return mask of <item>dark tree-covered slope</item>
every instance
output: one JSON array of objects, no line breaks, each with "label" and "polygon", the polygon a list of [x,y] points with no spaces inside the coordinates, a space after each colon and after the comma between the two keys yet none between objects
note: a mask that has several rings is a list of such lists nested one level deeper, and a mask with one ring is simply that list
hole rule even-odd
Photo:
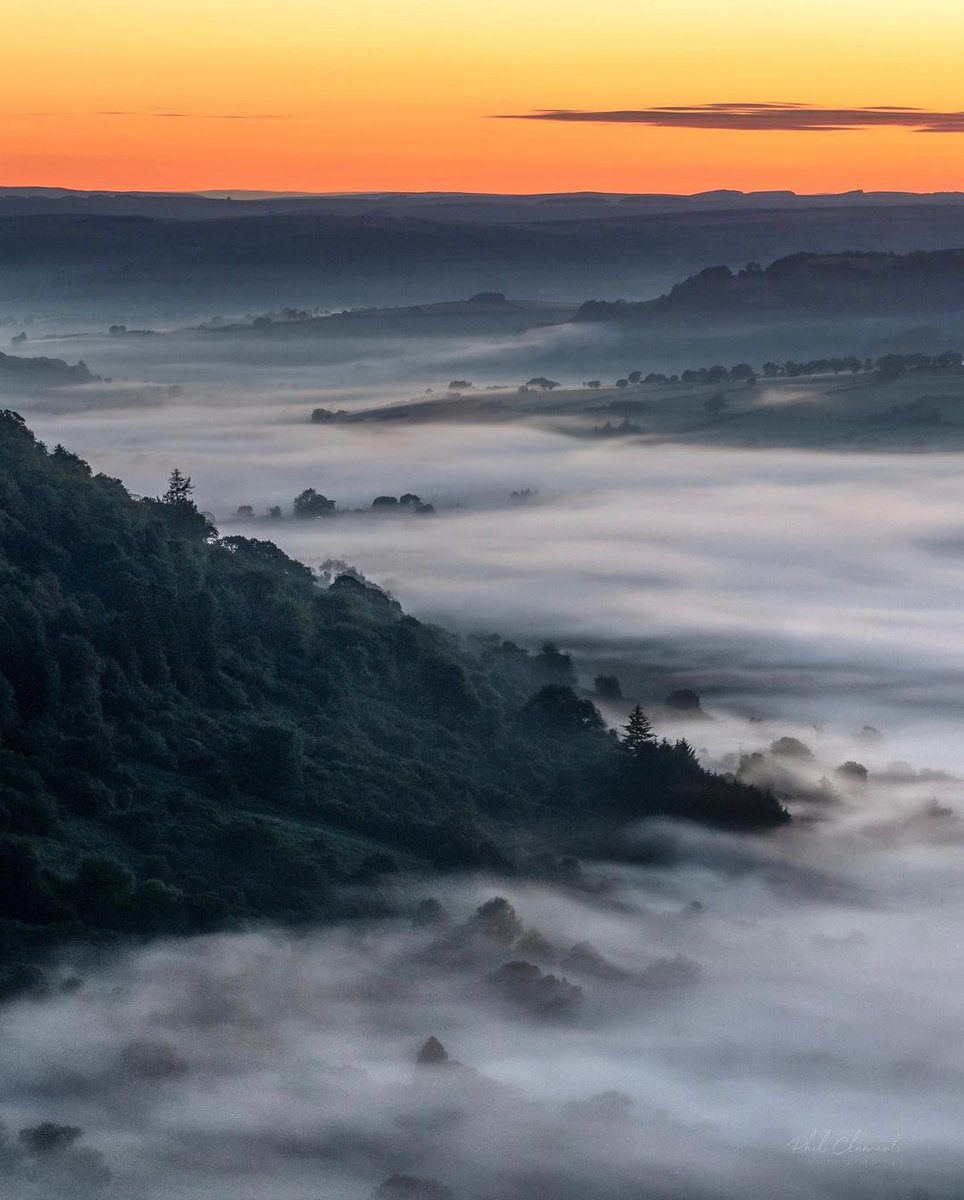
[{"label": "dark tree-covered slope", "polygon": [[6,964],[66,938],[201,930],[248,919],[313,920],[332,912],[343,885],[400,868],[518,867],[529,855],[599,849],[621,824],[649,813],[668,812],[743,829],[779,824],[786,816],[769,795],[702,772],[688,746],[651,742],[629,749],[605,729],[593,705],[573,692],[569,658],[551,649],[535,656],[496,638],[465,642],[406,616],[389,596],[349,575],[322,589],[309,570],[266,541],[218,536],[182,490],[160,500],[132,500],[119,481],[97,474],[62,446],[48,452],[15,413],[0,413],[0,955]]},{"label": "dark tree-covered slope", "polygon": [[82,360],[72,366],[61,359],[45,357],[26,357],[10,355],[0,352],[0,383],[23,389],[67,386],[91,382],[97,379]]},{"label": "dark tree-covered slope", "polygon": [[904,254],[864,252],[829,254],[797,253],[777,260],[765,269],[754,263],[735,273],[726,266],[709,267],[677,284],[668,294],[653,300],[638,302],[589,301],[579,308],[576,321],[618,321],[641,325],[655,325],[700,319],[728,324],[837,316],[857,317],[959,312],[964,308],[964,248]]}]

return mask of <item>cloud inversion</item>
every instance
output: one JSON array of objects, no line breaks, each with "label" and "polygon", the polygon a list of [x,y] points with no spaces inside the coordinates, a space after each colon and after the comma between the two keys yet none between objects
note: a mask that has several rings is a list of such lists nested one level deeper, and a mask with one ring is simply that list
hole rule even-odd
[{"label": "cloud inversion", "polygon": [[900,127],[923,133],[964,133],[964,111],[940,112],[907,107],[873,106],[854,108],[823,108],[794,103],[720,103],[686,106],[660,106],[651,108],[605,111],[566,109],[543,110],[519,114],[500,114],[505,119],[543,120],[548,121],[639,124],[663,127],[728,130],[837,132],[869,127]]}]

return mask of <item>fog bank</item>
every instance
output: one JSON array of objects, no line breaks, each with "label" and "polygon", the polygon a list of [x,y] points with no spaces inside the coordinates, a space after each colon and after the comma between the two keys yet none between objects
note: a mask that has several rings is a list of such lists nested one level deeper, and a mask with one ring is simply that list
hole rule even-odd
[{"label": "fog bank", "polygon": [[[962,976],[957,913],[961,899],[959,818],[917,805],[914,786],[877,780],[854,795],[843,786],[819,817],[762,840],[653,825],[626,836],[652,855],[647,866],[586,865],[578,888],[479,878],[393,885],[398,918],[292,936],[269,930],[149,946],[96,966],[80,962],[82,982],[59,996],[0,1009],[0,1112],[13,1130],[51,1121],[84,1129],[82,1145],[104,1154],[118,1199],[365,1200],[394,1175],[433,1182],[437,1190],[383,1190],[380,1194],[487,1200],[744,1197],[952,1197],[964,1166],[957,1105],[964,1069],[957,1033]],[[49,1157],[38,1167],[48,1195],[100,1194],[63,1166],[69,1187],[51,1190]],[[428,1037],[437,1037],[453,1062],[415,1063]],[[16,1198],[37,1195],[17,1167],[4,1186]],[[818,738],[813,769],[830,769]]]}]

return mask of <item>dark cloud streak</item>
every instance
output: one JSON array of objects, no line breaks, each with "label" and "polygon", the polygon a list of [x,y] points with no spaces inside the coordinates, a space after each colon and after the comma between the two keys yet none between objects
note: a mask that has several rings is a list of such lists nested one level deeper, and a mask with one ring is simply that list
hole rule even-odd
[{"label": "dark cloud streak", "polygon": [[500,119],[517,119],[568,122],[639,124],[659,127],[776,132],[839,132],[871,127],[899,127],[922,133],[964,133],[964,112],[943,112],[893,106],[874,106],[858,108],[820,108],[794,103],[754,103],[718,103],[689,106],[661,106],[652,108],[605,111],[557,109],[520,114],[500,114]]}]

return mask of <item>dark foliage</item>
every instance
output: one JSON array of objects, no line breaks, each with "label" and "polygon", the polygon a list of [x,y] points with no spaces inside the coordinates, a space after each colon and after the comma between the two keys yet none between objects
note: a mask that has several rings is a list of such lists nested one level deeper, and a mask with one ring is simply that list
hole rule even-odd
[{"label": "dark foliage", "polygon": [[778,259],[763,271],[755,263],[736,273],[726,266],[710,266],[678,283],[665,295],[650,301],[590,301],[580,306],[576,321],[615,321],[645,324],[690,319],[725,319],[731,323],[764,318],[769,321],[818,316],[872,316],[959,310],[964,307],[963,250],[951,249],[905,254],[852,251],[834,254],[798,253]]},{"label": "dark foliage", "polygon": [[700,697],[693,689],[683,688],[672,691],[665,699],[666,707],[674,712],[693,715],[703,713]]},{"label": "dark foliage", "polygon": [[707,775],[678,747],[654,747],[652,767],[627,778],[618,744],[590,702],[574,695],[569,657],[548,645],[538,657],[494,637],[465,642],[405,616],[393,598],[359,578],[342,574],[327,588],[268,541],[219,536],[190,500],[190,481],[173,477],[166,500],[133,500],[118,481],[98,474],[61,446],[48,453],[13,412],[0,414],[0,959],[3,987],[40,985],[25,962],[68,938],[101,939],[217,928],[248,920],[312,921],[336,912],[340,883],[366,881],[398,869],[508,868],[537,852],[591,849],[599,826],[656,811],[675,811],[737,827],[762,827],[785,819],[769,795]]},{"label": "dark foliage", "polygon": [[[62,360],[46,357],[17,357],[0,352],[0,379],[12,386],[21,388],[69,386],[91,382],[99,378],[92,373],[82,360],[72,366]],[[16,337],[15,342],[21,344]]]}]

